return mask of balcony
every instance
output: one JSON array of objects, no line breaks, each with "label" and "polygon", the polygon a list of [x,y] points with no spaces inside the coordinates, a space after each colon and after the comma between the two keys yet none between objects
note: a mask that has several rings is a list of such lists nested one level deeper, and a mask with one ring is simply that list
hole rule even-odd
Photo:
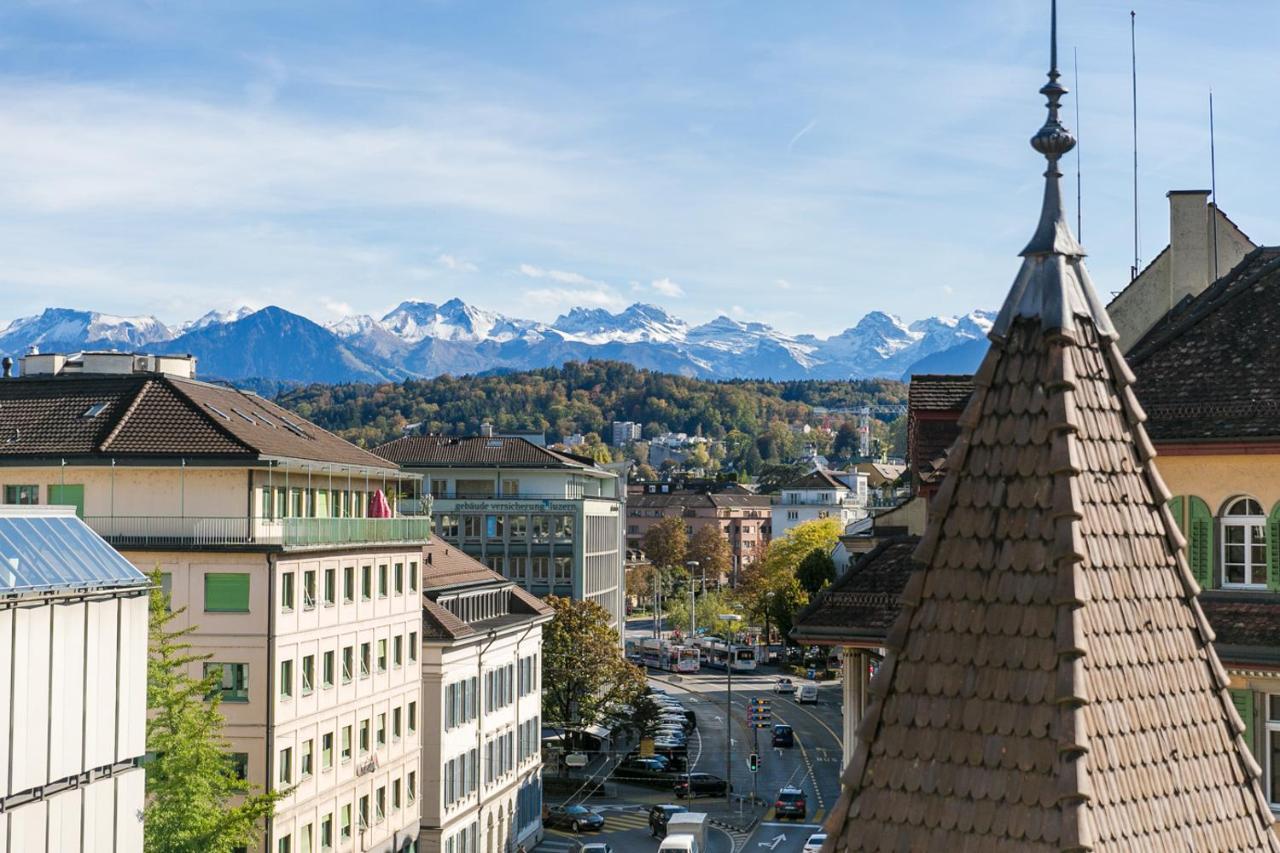
[{"label": "balcony", "polygon": [[301,518],[267,519],[244,517],[102,516],[86,516],[83,521],[116,548],[178,548],[231,546],[296,548],[356,544],[372,544],[426,541],[431,533],[431,519],[426,516],[386,518]]}]

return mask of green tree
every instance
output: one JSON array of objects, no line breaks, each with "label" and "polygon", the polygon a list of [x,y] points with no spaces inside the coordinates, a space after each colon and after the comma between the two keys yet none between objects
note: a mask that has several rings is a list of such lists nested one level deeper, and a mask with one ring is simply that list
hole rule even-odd
[{"label": "green tree", "polygon": [[687,558],[688,540],[684,520],[679,517],[666,517],[648,530],[643,538],[643,549],[648,560],[659,570],[682,567]]},{"label": "green tree", "polygon": [[852,421],[844,421],[838,430],[832,445],[832,450],[835,455],[844,458],[852,457],[859,448],[859,434]]},{"label": "green tree", "polygon": [[[718,618],[722,614],[734,611],[734,602],[722,591],[713,591],[695,596],[696,628],[717,635],[723,635],[727,627],[735,624]],[[669,628],[687,635],[690,627],[689,608],[689,597],[687,592],[682,595],[674,596],[668,599],[664,605],[664,613]]]},{"label": "green tree", "polygon": [[644,693],[645,681],[642,671],[622,658],[618,631],[609,626],[609,613],[593,601],[579,601],[557,596],[549,596],[546,601],[556,613],[543,631],[543,679],[542,706],[544,718],[560,728],[595,725],[617,719],[623,705],[631,705]]},{"label": "green tree", "polygon": [[718,586],[724,576],[728,575],[732,564],[729,543],[716,525],[706,525],[699,528],[690,539],[687,548],[687,560],[699,562],[699,568],[693,572],[693,580],[705,577]]},{"label": "green tree", "polygon": [[784,644],[790,644],[789,635],[794,623],[794,615],[808,604],[809,598],[797,579],[792,576],[783,578],[768,598],[767,605],[773,626],[783,639]]},{"label": "green tree", "polygon": [[736,592],[739,600],[753,619],[762,620],[767,608],[781,631],[783,624],[789,625],[788,620],[777,621],[776,612],[784,612],[807,603],[808,594],[797,579],[797,573],[803,560],[817,549],[829,553],[836,546],[842,528],[838,518],[829,518],[805,522],[792,527],[785,535],[770,542],[761,558],[746,568]]},{"label": "green tree", "polygon": [[796,570],[796,578],[807,593],[811,597],[835,579],[835,565],[829,550],[816,548],[803,558]]},{"label": "green tree", "polygon": [[287,791],[256,792],[255,786],[239,778],[222,733],[224,719],[219,710],[221,671],[217,670],[199,681],[188,674],[189,666],[207,660],[209,656],[193,654],[186,638],[195,628],[170,630],[169,626],[183,611],[171,612],[157,572],[154,576],[150,599],[147,750],[156,757],[146,767],[147,804],[144,811],[144,848],[147,853],[227,853],[254,844],[260,839],[264,822]]}]

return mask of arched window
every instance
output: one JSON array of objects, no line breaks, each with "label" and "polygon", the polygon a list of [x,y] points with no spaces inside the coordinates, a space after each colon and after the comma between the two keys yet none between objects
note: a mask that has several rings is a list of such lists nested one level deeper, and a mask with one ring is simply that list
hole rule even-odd
[{"label": "arched window", "polygon": [[1247,496],[1235,500],[1228,506],[1222,517],[1222,581],[1224,587],[1265,587],[1267,579],[1266,568],[1266,517],[1259,502]]}]

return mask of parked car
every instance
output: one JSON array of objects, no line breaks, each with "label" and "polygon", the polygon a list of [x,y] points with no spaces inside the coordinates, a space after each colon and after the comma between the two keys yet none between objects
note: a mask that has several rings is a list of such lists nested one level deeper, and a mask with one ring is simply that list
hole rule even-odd
[{"label": "parked car", "polygon": [[780,695],[787,694],[795,694],[796,688],[791,679],[783,677],[778,679],[773,686],[773,692]]},{"label": "parked car", "polygon": [[812,684],[806,684],[801,686],[796,697],[797,704],[818,704],[818,690],[816,685]]},{"label": "parked car", "polygon": [[651,836],[660,838],[665,837],[667,823],[671,815],[689,811],[686,807],[675,804],[659,804],[651,807],[648,814],[648,820]]},{"label": "parked car", "polygon": [[791,726],[783,724],[774,724],[772,731],[772,747],[790,748],[794,746],[794,733]]},{"label": "parked car", "polygon": [[779,791],[775,803],[775,814],[778,819],[785,817],[791,817],[802,821],[807,815],[807,803],[805,794],[801,789],[791,786],[785,786]]},{"label": "parked car", "polygon": [[594,843],[582,844],[578,849],[578,853],[613,853],[613,849],[606,843]]},{"label": "parked car", "polygon": [[802,853],[818,853],[826,839],[826,833],[815,833],[809,836],[802,849]]},{"label": "parked car", "polygon": [[732,790],[732,786],[723,779],[710,774],[694,772],[690,774],[679,776],[674,785],[674,792],[678,798],[695,797],[702,795],[715,796],[724,796],[727,790]]},{"label": "parked car", "polygon": [[599,830],[603,828],[605,821],[602,816],[580,805],[571,805],[567,806],[554,806],[550,807],[544,820],[544,825],[553,828],[565,828],[575,833],[585,830]]},{"label": "parked car", "polygon": [[614,775],[620,778],[649,778],[667,773],[670,764],[669,760],[661,756],[643,757],[636,756],[622,761]]}]

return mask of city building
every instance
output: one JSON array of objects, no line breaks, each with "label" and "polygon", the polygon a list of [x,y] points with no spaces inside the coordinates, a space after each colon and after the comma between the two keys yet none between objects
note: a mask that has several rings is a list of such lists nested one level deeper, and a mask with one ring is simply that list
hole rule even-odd
[{"label": "city building", "polygon": [[853,522],[867,515],[868,498],[867,475],[859,472],[833,472],[819,468],[783,486],[778,500],[771,508],[771,536],[781,538],[793,527],[804,522],[828,518],[838,518],[843,529]]},{"label": "city building", "polygon": [[425,489],[432,496],[436,535],[538,596],[553,594],[597,602],[610,613],[614,626],[622,625],[624,592],[622,520],[625,502],[625,477],[586,458],[554,451],[518,438],[490,437],[453,437],[434,435],[403,437],[376,448],[375,453],[425,477]]},{"label": "city building", "polygon": [[970,375],[921,374],[911,376],[908,391],[908,458],[913,492],[927,499],[940,487],[947,453],[959,432],[958,419],[973,392],[973,381]]},{"label": "city building", "polygon": [[[628,497],[626,537],[627,548],[643,551],[644,538],[648,530],[667,517],[683,518],[687,535],[691,537],[704,527],[714,527],[728,542],[731,554],[730,577],[736,578],[740,570],[762,554],[772,535],[771,501],[769,497],[729,490],[718,492],[677,490],[672,492],[634,494]],[[714,579],[717,584],[723,579]]]},{"label": "city building", "polygon": [[638,423],[629,421],[613,421],[611,427],[611,444],[616,447],[624,447],[632,442],[640,440],[642,435],[642,425]]},{"label": "city building", "polygon": [[159,570],[173,607],[184,609],[174,628],[192,627],[193,653],[212,655],[193,675],[220,668],[226,733],[247,778],[261,787],[292,788],[267,827],[269,853],[324,850],[392,851],[417,842],[421,728],[407,725],[419,715],[421,678],[414,657],[421,641],[420,569],[430,518],[396,516],[397,495],[419,493],[419,479],[253,394],[192,379],[192,360],[111,353],[43,356],[25,358],[21,377],[0,380],[0,496],[5,504],[65,504],[142,571]]},{"label": "city building", "polygon": [[504,853],[522,844],[529,850],[542,838],[541,679],[542,628],[552,617],[552,609],[544,602],[449,544],[436,542],[426,548],[423,570],[423,695],[443,698],[426,704],[424,713],[422,829],[420,850],[430,853],[470,853],[477,850]]},{"label": "city building", "polygon": [[1127,353],[1158,321],[1184,301],[1199,296],[1210,284],[1230,271],[1257,247],[1210,199],[1210,190],[1176,190],[1168,192],[1170,220],[1169,244],[1113,298],[1107,309],[1116,327],[1122,351]]},{"label": "city building", "polygon": [[[980,368],[928,520],[884,641],[887,654],[870,683],[839,799],[828,816],[826,852],[878,849],[1005,850],[1280,850],[1254,761],[1242,737],[1248,729],[1235,708],[1173,519],[1125,360],[1062,210],[1058,161],[1075,143],[1058,118],[1063,87],[1051,62],[1047,119],[1031,143],[1048,161],[1042,211],[1014,284],[991,330],[992,345]],[[833,587],[811,609],[843,595]]]},{"label": "city building", "polygon": [[0,849],[38,853],[73,851],[142,853],[145,774],[141,764],[146,751],[148,598],[150,581],[87,527],[69,507],[0,507],[0,631],[4,650],[0,657],[0,748],[7,771],[0,782]]}]

